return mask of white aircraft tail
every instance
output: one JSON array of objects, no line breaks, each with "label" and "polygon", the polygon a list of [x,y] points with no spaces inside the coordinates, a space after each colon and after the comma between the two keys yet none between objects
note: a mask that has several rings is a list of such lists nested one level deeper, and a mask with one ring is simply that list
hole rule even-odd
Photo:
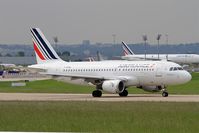
[{"label": "white aircraft tail", "polygon": [[38,28],[32,28],[30,29],[32,37],[32,38],[34,49],[36,56],[37,65],[38,64],[46,63],[53,60],[53,61],[58,60],[56,61],[61,60],[60,58],[55,51],[40,29]]},{"label": "white aircraft tail", "polygon": [[98,50],[97,53],[97,60],[99,61],[103,61],[104,60],[100,52]]},{"label": "white aircraft tail", "polygon": [[122,43],[122,47],[124,52],[124,55],[134,55],[134,54],[131,49],[127,46],[127,43],[126,45],[123,41]]}]

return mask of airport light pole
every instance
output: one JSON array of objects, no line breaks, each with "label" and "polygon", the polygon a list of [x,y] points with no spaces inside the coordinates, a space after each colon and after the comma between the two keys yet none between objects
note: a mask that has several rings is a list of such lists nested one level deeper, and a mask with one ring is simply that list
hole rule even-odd
[{"label": "airport light pole", "polygon": [[[168,38],[168,34],[165,34],[166,38],[166,45],[168,48],[168,40],[169,42]],[[168,60],[168,53],[167,51],[166,59]]]},{"label": "airport light pole", "polygon": [[59,52],[58,47],[57,43],[58,45],[58,37],[56,36],[54,37],[53,38],[53,39],[55,43],[55,48],[57,51],[58,54]]},{"label": "airport light pole", "polygon": [[113,39],[113,43],[115,46],[116,40],[116,34],[112,34]]},{"label": "airport light pole", "polygon": [[146,47],[147,35],[143,35],[142,37],[144,41],[145,49],[145,61],[146,59]]},{"label": "airport light pole", "polygon": [[158,34],[157,38],[156,38],[158,42],[158,48],[157,46],[158,56],[158,61],[159,59],[159,43],[161,36],[161,34]]}]

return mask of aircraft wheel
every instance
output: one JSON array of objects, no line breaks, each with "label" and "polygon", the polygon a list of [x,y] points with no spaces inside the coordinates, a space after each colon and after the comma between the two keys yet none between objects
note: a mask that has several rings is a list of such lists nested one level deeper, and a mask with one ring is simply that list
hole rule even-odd
[{"label": "aircraft wheel", "polygon": [[119,93],[119,96],[122,97],[126,97],[128,95],[128,91],[126,90],[125,90],[121,93]]},{"label": "aircraft wheel", "polygon": [[162,96],[164,97],[168,97],[168,92],[162,92]]},{"label": "aircraft wheel", "polygon": [[101,97],[102,96],[102,92],[98,90],[96,90],[92,92],[92,96],[95,97]]}]

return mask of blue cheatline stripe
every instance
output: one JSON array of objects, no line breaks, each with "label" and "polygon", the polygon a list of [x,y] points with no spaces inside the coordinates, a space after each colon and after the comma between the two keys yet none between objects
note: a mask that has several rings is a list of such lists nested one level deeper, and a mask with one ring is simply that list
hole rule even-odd
[{"label": "blue cheatline stripe", "polygon": [[57,59],[49,48],[46,43],[40,35],[37,30],[33,28],[33,30],[36,35],[45,48],[49,54],[53,59]]},{"label": "blue cheatline stripe", "polygon": [[47,57],[48,59],[52,59],[52,57],[50,57],[50,56],[43,45],[42,44],[42,43],[39,39],[36,34],[33,30],[32,28],[31,32],[39,45],[39,46]]},{"label": "blue cheatline stripe", "polygon": [[133,54],[134,54],[127,45],[123,43],[123,45],[128,51],[128,53]]},{"label": "blue cheatline stripe", "polygon": [[[40,49],[41,53],[43,51],[45,53],[43,53],[46,58],[51,59],[51,57],[49,57],[47,53],[40,43],[36,36],[34,34],[32,30],[30,30],[33,36],[35,41],[36,41],[39,46],[38,48],[42,48]],[[41,49],[42,49],[42,50],[41,51]]]}]

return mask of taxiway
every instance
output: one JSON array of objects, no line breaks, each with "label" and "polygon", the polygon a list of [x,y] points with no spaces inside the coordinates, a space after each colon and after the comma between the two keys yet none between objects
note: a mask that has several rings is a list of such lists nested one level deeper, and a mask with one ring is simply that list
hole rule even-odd
[{"label": "taxiway", "polygon": [[120,97],[116,94],[103,94],[102,97],[98,98],[95,98],[90,95],[92,94],[59,94],[41,93],[0,93],[0,101],[95,101],[114,102],[135,101],[142,101],[161,102],[199,102],[199,95],[169,95],[169,97],[163,97],[159,94],[129,94],[129,96],[127,97]]}]

